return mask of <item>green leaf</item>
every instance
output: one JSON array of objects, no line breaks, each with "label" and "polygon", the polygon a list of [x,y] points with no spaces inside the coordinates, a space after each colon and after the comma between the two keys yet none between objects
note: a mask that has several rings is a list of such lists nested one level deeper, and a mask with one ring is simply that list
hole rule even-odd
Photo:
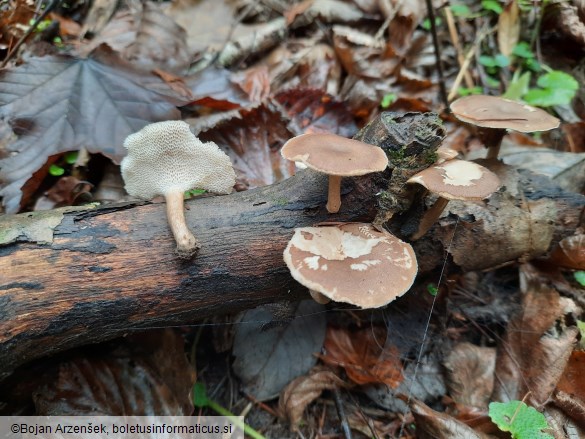
[{"label": "green leaf", "polygon": [[471,88],[461,87],[458,90],[458,94],[461,96],[466,96],[476,94],[480,94],[482,93],[482,89],[480,86],[476,86]]},{"label": "green leaf", "polygon": [[438,291],[438,288],[433,284],[428,284],[427,286],[427,290],[429,293],[429,294],[433,296],[433,297],[437,295]]},{"label": "green leaf", "polygon": [[535,72],[541,72],[543,69],[539,62],[536,59],[532,58],[534,59],[529,59],[525,60],[524,65],[527,68]]},{"label": "green leaf", "polygon": [[64,157],[65,162],[70,165],[74,165],[77,160],[78,156],[78,151],[70,151],[72,152],[67,152]]},{"label": "green leaf", "polygon": [[500,68],[506,67],[510,65],[510,60],[507,56],[502,54],[497,54],[494,59],[497,67],[502,67]]},{"label": "green leaf", "polygon": [[531,72],[527,72],[519,76],[515,74],[508,88],[502,97],[509,99],[515,100],[519,100],[528,92],[531,75]]},{"label": "green leaf", "polygon": [[454,15],[458,17],[466,18],[472,15],[471,11],[467,5],[461,4],[451,4],[450,9],[453,14]]},{"label": "green leaf", "polygon": [[493,402],[489,404],[489,415],[491,419],[498,427],[501,431],[510,432],[513,439],[554,439],[551,435],[542,431],[549,427],[543,414],[532,407],[527,406],[524,402],[518,401],[511,401],[506,403],[501,403]]},{"label": "green leaf", "polygon": [[54,164],[50,166],[49,170],[49,174],[53,176],[61,176],[65,173],[65,169],[57,165]]},{"label": "green leaf", "polygon": [[551,88],[549,89],[557,88],[569,90],[578,91],[579,85],[575,78],[569,74],[559,71],[553,70],[548,73],[539,77],[537,81],[537,85],[543,88]]},{"label": "green leaf", "polygon": [[574,277],[577,282],[582,286],[585,287],[585,271],[577,271],[574,273]]},{"label": "green leaf", "polygon": [[382,99],[380,104],[381,108],[386,109],[391,105],[397,100],[397,95],[394,93],[391,93],[384,95]]},{"label": "green leaf", "polygon": [[489,56],[485,55],[481,55],[479,58],[479,63],[487,67],[496,67],[496,65],[497,65],[494,57]]},{"label": "green leaf", "polygon": [[503,11],[503,9],[499,2],[494,0],[484,0],[481,2],[483,9],[494,12],[497,14],[501,14]]},{"label": "green leaf", "polygon": [[192,391],[193,399],[193,403],[196,407],[201,408],[207,406],[209,401],[206,393],[206,389],[204,383],[200,382],[196,382],[194,386]]},{"label": "green leaf", "polygon": [[485,80],[488,86],[492,88],[496,88],[500,86],[500,81],[493,77],[488,75],[489,76],[486,76]]},{"label": "green leaf", "polygon": [[[428,18],[424,20],[421,25],[423,29],[428,30],[426,31],[431,30],[431,23],[429,19]],[[435,20],[435,26],[437,27],[441,25],[442,24],[442,20],[440,17],[436,17]]]},{"label": "green leaf", "polygon": [[526,42],[519,42],[514,48],[512,52],[514,55],[523,58],[530,59],[534,58],[534,54],[531,50],[530,45]]}]

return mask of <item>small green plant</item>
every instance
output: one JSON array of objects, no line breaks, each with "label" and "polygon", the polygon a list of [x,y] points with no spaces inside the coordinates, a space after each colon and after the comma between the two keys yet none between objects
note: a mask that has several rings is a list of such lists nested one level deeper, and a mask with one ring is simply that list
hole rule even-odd
[{"label": "small green plant", "polygon": [[433,284],[429,284],[428,283],[427,288],[428,293],[434,297],[435,296],[438,294],[438,287]]},{"label": "small green plant", "polygon": [[581,286],[585,287],[585,271],[579,270],[581,271],[578,271],[574,272],[574,278]]},{"label": "small green plant", "polygon": [[185,191],[184,194],[184,199],[186,200],[199,195],[206,193],[206,191],[201,189],[190,189],[192,190]]},{"label": "small green plant", "polygon": [[511,401],[506,403],[493,402],[489,404],[489,415],[491,419],[498,427],[502,431],[511,433],[512,439],[553,439],[553,436],[543,431],[549,427],[543,414],[521,401]]},{"label": "small green plant", "polygon": [[214,401],[208,398],[205,386],[202,382],[196,382],[192,390],[192,398],[194,406],[198,408],[203,408],[207,407],[219,414],[219,415],[227,417],[239,428],[243,430],[246,436],[255,439],[265,439],[265,437],[248,425],[242,422],[237,416]]},{"label": "small green plant", "polygon": [[384,95],[380,103],[380,107],[383,109],[387,109],[388,108],[397,100],[398,96],[394,93],[389,93],[385,95]]},{"label": "small green plant", "polygon": [[60,176],[64,175],[65,171],[65,169],[59,165],[53,164],[49,167],[49,174],[53,176]]},{"label": "small green plant", "polygon": [[55,164],[52,164],[49,168],[49,174],[56,177],[61,176],[65,174],[67,170],[66,168],[70,168],[74,164],[76,163],[78,156],[78,151],[72,151],[64,154],[62,158]]}]

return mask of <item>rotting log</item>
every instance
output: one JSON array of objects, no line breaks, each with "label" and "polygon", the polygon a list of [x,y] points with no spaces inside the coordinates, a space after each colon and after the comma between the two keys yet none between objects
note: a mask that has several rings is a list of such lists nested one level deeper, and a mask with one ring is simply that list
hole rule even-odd
[{"label": "rotting log", "polygon": [[[206,316],[247,309],[263,303],[298,298],[307,292],[290,277],[283,261],[282,253],[295,228],[327,221],[371,221],[376,215],[376,195],[387,182],[387,172],[369,178],[343,179],[343,206],[337,215],[328,215],[325,209],[327,190],[326,177],[307,170],[287,180],[271,186],[226,196],[195,199],[188,202],[187,222],[203,246],[194,261],[183,261],[174,255],[175,243],[168,227],[163,204],[127,204],[82,210],[28,213],[0,218],[0,379],[16,367],[33,359],[59,352],[76,346],[108,340],[138,329],[187,324]],[[484,262],[477,258],[464,269],[481,269],[525,256],[530,257],[541,254],[561,238],[572,233],[580,221],[585,197],[563,191],[545,178],[532,175],[529,179],[519,179],[513,194],[501,191],[486,203],[473,203],[473,214],[458,213],[459,228],[464,222],[470,230],[476,242],[503,242],[510,233],[505,223],[489,227],[481,227],[487,220],[477,218],[482,208],[490,218],[511,218],[499,213],[508,209],[504,200],[518,207],[530,202],[550,205],[544,214],[536,208],[534,216],[515,214],[516,221],[535,223],[522,228],[541,235],[536,225],[546,223],[550,237],[546,245],[534,250],[529,246],[493,255]],[[454,226],[454,214],[449,214],[415,245],[421,270],[429,271],[441,264]],[[408,219],[406,214],[402,219],[403,230]],[[476,248],[461,249],[470,253]]]}]

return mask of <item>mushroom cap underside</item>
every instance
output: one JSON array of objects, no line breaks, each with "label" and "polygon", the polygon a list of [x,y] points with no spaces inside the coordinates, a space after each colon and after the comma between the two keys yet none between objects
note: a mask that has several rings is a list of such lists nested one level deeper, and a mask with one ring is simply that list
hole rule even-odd
[{"label": "mushroom cap underside", "polygon": [[166,121],[148,125],[138,132],[127,137],[124,144],[129,154],[122,160],[121,169],[126,191],[131,195],[146,199],[149,199],[172,192],[182,192],[195,188],[204,189],[210,192],[224,194],[230,193],[235,183],[235,174],[229,157],[213,142],[204,143],[192,134],[187,123],[180,121]]},{"label": "mushroom cap underside", "polygon": [[343,225],[297,228],[284,253],[284,259],[294,279],[311,290],[319,292],[334,301],[350,303],[362,308],[376,308],[387,304],[408,291],[414,282],[418,268],[415,254],[411,246],[387,232],[379,232],[369,224],[349,223]]}]

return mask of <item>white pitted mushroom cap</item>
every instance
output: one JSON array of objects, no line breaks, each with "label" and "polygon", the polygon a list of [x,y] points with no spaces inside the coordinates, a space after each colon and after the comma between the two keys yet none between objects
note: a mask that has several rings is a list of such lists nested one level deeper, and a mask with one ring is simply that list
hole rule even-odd
[{"label": "white pitted mushroom cap", "polygon": [[359,176],[371,173],[384,171],[388,165],[388,159],[385,153],[380,147],[334,134],[322,133],[310,133],[297,136],[287,141],[281,149],[281,154],[285,159],[301,163],[312,169],[329,175],[344,176]]},{"label": "white pitted mushroom cap", "polygon": [[415,254],[411,246],[387,232],[379,232],[369,224],[349,223],[332,226],[297,228],[284,253],[284,259],[294,279],[311,290],[318,292],[334,301],[350,303],[363,308],[373,308],[380,307],[392,301],[409,290],[415,279],[418,267]]},{"label": "white pitted mushroom cap", "polygon": [[498,177],[488,169],[476,163],[463,160],[453,159],[437,165],[432,166],[416,174],[407,181],[407,183],[416,183],[420,184],[432,192],[448,200],[464,200],[477,201],[482,200],[488,197],[500,187],[501,183]]},{"label": "white pitted mushroom cap", "polygon": [[511,129],[516,131],[530,133],[530,132],[547,131],[558,127],[560,123],[559,119],[538,108],[526,104],[495,96],[479,95],[472,95],[457,99],[450,106],[453,113],[458,119],[476,126],[499,129]]},{"label": "white pitted mushroom cap", "polygon": [[121,169],[126,191],[131,195],[146,199],[151,199],[172,192],[183,192],[194,188],[203,189],[213,193],[224,194],[230,193],[235,183],[235,173],[229,158],[214,142],[202,143],[190,130],[188,124],[182,121],[165,121],[148,125],[138,132],[130,135],[126,139],[124,144],[129,154],[122,160]]}]

